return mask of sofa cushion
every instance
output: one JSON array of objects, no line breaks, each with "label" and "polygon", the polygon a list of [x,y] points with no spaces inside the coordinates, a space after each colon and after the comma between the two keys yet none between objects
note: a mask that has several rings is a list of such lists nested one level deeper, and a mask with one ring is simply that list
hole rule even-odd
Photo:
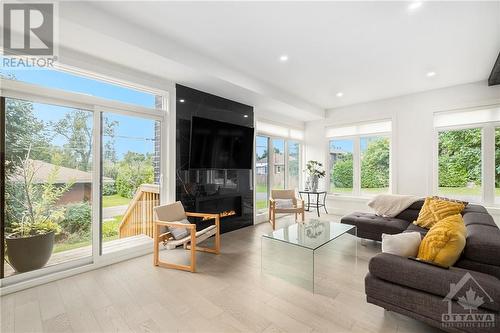
[{"label": "sofa cushion", "polygon": [[479,272],[491,275],[499,279],[500,279],[500,266],[486,264],[464,258],[464,256],[462,256],[455,264],[454,266],[457,267],[470,270]]},{"label": "sofa cushion", "polygon": [[464,215],[471,212],[488,214],[488,212],[484,206],[473,204],[468,204],[464,209],[462,212],[462,215]]},{"label": "sofa cushion", "polygon": [[469,224],[467,227],[467,233],[466,244],[464,252],[464,257],[471,260],[487,264],[500,266],[500,231],[499,227],[480,224]]},{"label": "sofa cushion", "polygon": [[407,228],[404,232],[419,232],[422,236],[422,238],[426,235],[429,230],[425,228],[420,227],[412,223],[410,224],[409,224]]},{"label": "sofa cushion", "polygon": [[[492,302],[485,302],[483,307],[496,311],[500,311],[500,280],[490,275],[454,267],[447,269],[441,268],[394,255],[385,253],[381,253],[373,257],[369,263],[369,270],[370,274],[380,279],[391,282],[395,284],[422,291],[439,296],[443,298],[449,294],[452,283],[458,283],[468,272],[494,301]],[[450,297],[456,301],[462,295],[459,293]]]},{"label": "sofa cushion", "polygon": [[466,226],[468,226],[474,224],[478,224],[485,225],[493,227],[497,226],[493,219],[491,215],[483,213],[475,212],[470,212],[463,215],[464,222]]},{"label": "sofa cushion", "polygon": [[395,234],[403,232],[409,226],[409,222],[404,220],[388,217],[381,217],[371,213],[365,213],[358,212],[345,216],[341,219],[341,223],[351,224],[357,226],[357,236],[363,238],[367,238],[380,241],[382,233],[389,234]]},{"label": "sofa cushion", "polygon": [[[447,332],[460,333],[492,333],[497,332],[497,328],[500,324],[498,313],[489,309],[481,307],[474,311],[475,314],[485,314],[494,315],[493,327],[485,325],[468,325],[458,326],[463,323],[458,323],[457,329],[453,326],[447,327],[443,327],[443,320],[442,316],[448,312],[461,314],[468,313],[464,309],[462,305],[455,301],[451,303],[444,301],[442,297],[418,290],[412,289],[385,281],[377,278],[372,275],[367,274],[365,278],[365,288],[368,302],[378,305],[388,310],[408,316],[427,323],[440,329]],[[434,330],[422,327],[421,332],[436,332],[439,330]]]}]

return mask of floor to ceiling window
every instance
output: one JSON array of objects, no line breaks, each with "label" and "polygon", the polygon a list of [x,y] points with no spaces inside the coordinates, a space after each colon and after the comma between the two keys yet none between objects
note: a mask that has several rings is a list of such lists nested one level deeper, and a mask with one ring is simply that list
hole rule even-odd
[{"label": "floor to ceiling window", "polygon": [[287,170],[287,188],[299,188],[300,174],[299,175],[300,169],[300,143],[295,141],[287,141],[288,150],[287,159],[288,163]]},{"label": "floor to ceiling window", "polygon": [[161,171],[161,139],[164,97],[151,91],[143,91],[69,73],[50,70],[35,71],[0,72],[2,83],[1,114],[3,125],[2,150],[5,154],[5,162],[0,167],[4,176],[2,190],[4,209],[1,221],[3,252],[1,277],[13,282],[22,281],[25,272],[38,271],[37,275],[29,274],[30,278],[94,262],[96,255],[118,251],[151,242],[153,213],[152,207],[159,203]]},{"label": "floor to ceiling window", "polygon": [[266,212],[270,195],[273,189],[300,189],[302,161],[301,160],[302,154],[301,150],[302,146],[303,132],[299,130],[291,129],[272,124],[257,122],[257,130],[259,134],[256,137],[255,181],[256,187],[256,209],[258,213]]},{"label": "floor to ceiling window", "polygon": [[[3,227],[6,235],[7,254],[5,256],[4,276],[13,275],[16,271],[23,272],[38,268],[37,263],[42,249],[32,252],[30,245],[36,239],[50,247],[45,255],[51,257],[46,265],[54,265],[64,262],[91,256],[92,202],[92,176],[93,128],[91,111],[35,102],[28,100],[5,98],[5,218]],[[75,252],[70,257],[66,254],[71,251]],[[44,240],[42,234],[48,235]]]},{"label": "floor to ceiling window", "polygon": [[271,181],[272,179],[271,185],[272,189],[284,189],[285,187],[285,139],[272,139],[271,145],[272,143],[271,160],[271,168],[272,176]]},{"label": "floor to ceiling window", "polygon": [[268,162],[269,160],[268,156],[269,146],[269,138],[264,136],[256,136],[256,157],[255,161],[256,187],[255,185],[256,193],[256,207],[257,211],[264,211],[268,207],[269,177],[269,166]]},{"label": "floor to ceiling window", "polygon": [[[155,128],[161,124],[155,120],[103,112],[102,117],[102,193],[102,207],[101,224],[103,248],[103,253],[112,252],[135,244],[142,239],[147,241],[148,237],[152,237],[153,223],[152,214],[153,208],[159,204],[159,170],[155,170],[155,160],[159,159],[156,142],[160,138],[155,136]],[[124,239],[118,243],[116,239]]]}]

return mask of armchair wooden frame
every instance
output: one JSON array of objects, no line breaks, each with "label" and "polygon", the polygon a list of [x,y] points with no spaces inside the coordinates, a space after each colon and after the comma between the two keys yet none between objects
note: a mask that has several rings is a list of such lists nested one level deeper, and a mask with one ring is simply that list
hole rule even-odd
[{"label": "armchair wooden frame", "polygon": [[[301,214],[301,219],[303,223],[305,220],[305,211],[304,200],[296,198],[294,190],[272,190],[273,199],[272,197],[269,201],[269,222],[271,223],[273,230],[276,230],[276,213],[291,214],[295,214],[295,221],[299,220],[298,219],[298,214]],[[289,208],[276,208],[276,199],[289,199],[293,200],[293,207]]]},{"label": "armchair wooden frame", "polygon": [[[213,248],[203,247],[197,246],[196,228],[196,224],[186,224],[175,222],[171,222],[156,220],[154,222],[153,238],[154,244],[153,258],[154,266],[176,269],[193,272],[196,272],[196,251],[212,253],[218,255],[220,252],[220,214],[199,213],[185,212],[186,217],[197,217],[211,219],[215,219],[215,243]],[[168,241],[168,240],[173,238],[170,232],[160,234],[160,230],[161,226],[169,228],[185,228],[189,230],[190,236],[188,240],[183,244],[184,248],[191,251],[191,259],[189,265],[173,264],[160,260],[159,255],[159,243]]]}]

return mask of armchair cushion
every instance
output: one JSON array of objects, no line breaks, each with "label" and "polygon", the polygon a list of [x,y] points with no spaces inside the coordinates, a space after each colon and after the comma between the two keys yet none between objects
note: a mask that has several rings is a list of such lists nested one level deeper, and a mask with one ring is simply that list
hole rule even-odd
[{"label": "armchair cushion", "polygon": [[[190,231],[186,228],[176,228],[168,227],[169,231],[176,240],[182,239],[190,234]],[[190,223],[187,219],[183,219],[179,221],[171,221],[174,222],[184,224],[190,224]]]},{"label": "armchair cushion", "polygon": [[275,207],[278,209],[283,209],[294,208],[294,204],[293,199],[274,199],[275,203]]}]

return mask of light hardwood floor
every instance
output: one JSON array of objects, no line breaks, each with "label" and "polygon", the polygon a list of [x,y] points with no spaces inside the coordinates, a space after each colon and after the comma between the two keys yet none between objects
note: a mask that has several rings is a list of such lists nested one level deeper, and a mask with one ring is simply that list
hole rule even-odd
[{"label": "light hardwood floor", "polygon": [[[198,254],[198,273],[192,273],[155,267],[152,264],[152,254],[5,296],[1,300],[1,332],[240,332],[382,332],[386,333],[405,332],[440,332],[424,324],[401,315],[386,311],[365,301],[363,278],[367,271],[368,259],[380,251],[380,245],[371,241],[359,247],[356,271],[335,270],[323,275],[322,279],[330,279],[333,285],[336,279],[352,280],[328,296],[315,294],[277,278],[261,273],[260,258],[261,235],[271,231],[271,224],[265,223],[222,235],[220,256],[203,253]],[[181,261],[188,259],[183,250],[162,251],[161,255]],[[286,217],[277,221],[278,228],[293,221]],[[323,215],[321,219],[332,219],[338,221],[339,217]]]}]

